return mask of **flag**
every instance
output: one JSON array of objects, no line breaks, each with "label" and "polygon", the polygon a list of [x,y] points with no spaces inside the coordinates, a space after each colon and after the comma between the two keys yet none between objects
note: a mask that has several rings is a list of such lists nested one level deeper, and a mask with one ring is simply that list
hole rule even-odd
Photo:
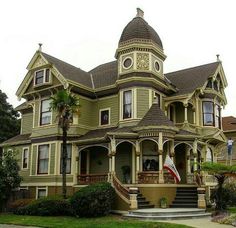
[{"label": "flag", "polygon": [[175,179],[177,183],[181,181],[181,178],[172,160],[169,156],[170,155],[167,155],[164,163],[163,168],[166,168],[171,174]]}]

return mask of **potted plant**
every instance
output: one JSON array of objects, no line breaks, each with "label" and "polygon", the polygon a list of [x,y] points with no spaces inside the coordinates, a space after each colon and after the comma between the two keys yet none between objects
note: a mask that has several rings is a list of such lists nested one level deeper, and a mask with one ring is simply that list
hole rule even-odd
[{"label": "potted plant", "polygon": [[121,167],[122,170],[124,183],[130,183],[130,166],[129,165],[125,165]]},{"label": "potted plant", "polygon": [[163,208],[167,208],[167,198],[165,197],[161,197],[159,201],[160,203],[160,207]]}]

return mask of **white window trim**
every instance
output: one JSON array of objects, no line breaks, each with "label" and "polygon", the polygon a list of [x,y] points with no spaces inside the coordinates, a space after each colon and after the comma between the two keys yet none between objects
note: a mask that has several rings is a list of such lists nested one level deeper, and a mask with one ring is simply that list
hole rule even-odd
[{"label": "white window trim", "polygon": [[[100,127],[109,126],[110,124],[111,113],[111,109],[109,106],[108,108],[100,109],[99,112],[99,125]],[[109,119],[108,117],[108,124],[106,124],[102,125],[101,122],[101,115],[102,111],[107,111],[107,109],[109,114],[108,115]]]},{"label": "white window trim", "polygon": [[[122,62],[122,67],[126,70],[130,69],[133,65],[134,63],[133,58],[130,56],[128,56],[124,58]],[[126,67],[125,68],[124,62],[128,59],[132,60],[131,61],[131,62],[130,66]]]},{"label": "white window trim", "polygon": [[[22,150],[22,160],[21,164],[22,170],[28,170],[29,168],[29,147],[23,147]],[[23,168],[24,156],[24,150],[28,149],[26,150],[28,150],[28,154],[27,159],[28,163],[27,161],[27,167],[25,168]]]},{"label": "white window trim", "polygon": [[43,127],[47,126],[52,125],[52,122],[53,112],[51,109],[51,116],[50,123],[42,125],[41,124],[41,116],[42,102],[45,100],[50,100],[49,96],[48,98],[43,99],[39,100],[39,112],[38,121],[38,125],[39,127]]},{"label": "white window trim", "polygon": [[[127,89],[120,91],[120,121],[127,121],[135,119],[137,119],[137,88],[127,88]],[[132,110],[131,117],[129,118],[125,118],[124,120],[123,115],[123,100],[124,92],[126,92],[127,91],[131,91],[132,95]]]},{"label": "white window trim", "polygon": [[[36,164],[36,171],[35,175],[38,176],[49,176],[50,174],[50,170],[51,154],[51,143],[40,143],[42,144],[37,144],[37,149]],[[48,154],[49,159],[48,160],[48,173],[46,174],[39,174],[38,171],[38,158],[39,152],[38,154],[39,150],[39,146],[43,146],[41,145],[49,145]]]},{"label": "white window trim", "polygon": [[[41,85],[47,84],[51,84],[51,70],[48,68],[44,68],[45,69],[41,69],[34,72],[34,87],[43,86]],[[36,76],[37,72],[41,72],[39,71],[43,71],[43,82],[39,84],[36,84]],[[48,82],[44,81],[46,80],[46,70],[48,69],[49,71],[49,81]]]},{"label": "white window trim", "polygon": [[28,190],[30,188],[27,186],[23,186],[19,187],[19,190]]},{"label": "white window trim", "polygon": [[48,196],[48,187],[47,186],[45,187],[36,187],[36,199],[38,199],[38,190],[46,190],[46,196]]}]

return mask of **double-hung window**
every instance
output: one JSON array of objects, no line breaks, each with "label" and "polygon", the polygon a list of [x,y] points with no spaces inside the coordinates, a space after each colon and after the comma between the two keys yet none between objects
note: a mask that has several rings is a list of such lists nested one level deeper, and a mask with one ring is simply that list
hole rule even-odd
[{"label": "double-hung window", "polygon": [[27,148],[23,148],[23,150],[22,154],[23,152],[22,157],[22,167],[23,169],[27,169],[28,167],[28,163],[29,153],[29,149]]},{"label": "double-hung window", "polygon": [[221,128],[221,110],[219,105],[215,105],[215,127]]},{"label": "double-hung window", "polygon": [[214,126],[214,106],[213,102],[209,101],[204,101],[203,104],[203,122],[204,126]]},{"label": "double-hung window", "polygon": [[[71,173],[71,160],[72,150],[72,146],[71,144],[67,144],[67,151],[66,166],[66,173],[69,174]],[[62,173],[62,169],[63,157],[62,158],[63,152],[63,145],[61,145],[61,156],[60,169],[60,173]]]},{"label": "double-hung window", "polygon": [[37,173],[40,174],[48,174],[49,157],[49,145],[47,144],[45,145],[39,145],[38,148],[38,168]]},{"label": "double-hung window", "polygon": [[50,108],[50,100],[48,99],[46,100],[42,100],[41,102],[41,106],[40,121],[40,125],[44,125],[52,123],[51,122],[51,116],[52,114]]},{"label": "double-hung window", "polygon": [[41,69],[43,70],[36,71],[35,74],[35,86],[37,86],[45,83],[49,83],[50,81],[50,70],[48,69]]},{"label": "double-hung window", "polygon": [[123,119],[127,119],[132,117],[132,91],[130,90],[126,91],[124,91],[123,94]]}]

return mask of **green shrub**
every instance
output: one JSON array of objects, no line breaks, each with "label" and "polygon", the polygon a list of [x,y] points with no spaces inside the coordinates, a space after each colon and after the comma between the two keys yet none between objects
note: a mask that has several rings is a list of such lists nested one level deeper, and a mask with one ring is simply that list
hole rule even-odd
[{"label": "green shrub", "polygon": [[47,216],[55,216],[62,215],[66,216],[73,215],[73,211],[71,206],[68,200],[61,199],[43,198],[41,199],[39,199],[32,202],[28,205],[24,207],[19,208],[14,211],[15,214],[22,215],[28,215]]},{"label": "green shrub", "polygon": [[235,181],[231,181],[227,183],[224,186],[225,189],[227,189],[225,190],[229,192],[229,199],[227,204],[229,205],[227,206],[236,206],[236,183]]},{"label": "green shrub", "polygon": [[19,208],[24,207],[28,205],[34,201],[34,199],[20,199],[16,200],[13,202],[9,204],[9,209],[10,211],[14,211]]},{"label": "green shrub", "polygon": [[96,217],[108,214],[110,212],[112,203],[113,203],[115,193],[113,187],[108,183],[97,183],[99,184],[94,184],[83,188],[81,189],[72,196],[70,201],[73,208],[76,214],[77,215],[81,217]]}]

